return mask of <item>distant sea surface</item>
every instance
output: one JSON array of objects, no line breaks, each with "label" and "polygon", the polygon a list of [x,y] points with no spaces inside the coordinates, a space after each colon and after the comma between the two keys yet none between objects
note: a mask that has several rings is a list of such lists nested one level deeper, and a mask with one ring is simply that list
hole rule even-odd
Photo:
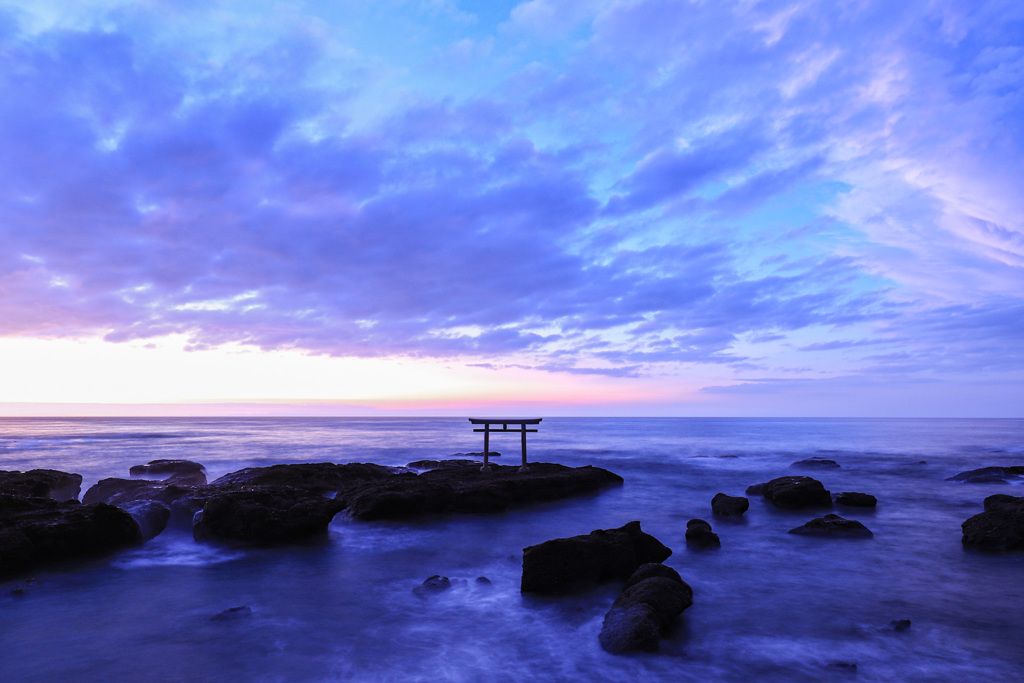
[{"label": "distant sea surface", "polygon": [[[146,544],[119,554],[0,583],[0,681],[673,681],[684,680],[873,681],[1020,680],[1024,669],[1024,554],[988,555],[962,549],[960,523],[982,510],[983,498],[997,492],[1024,495],[1015,484],[966,484],[944,480],[960,471],[992,465],[1024,465],[1024,420],[642,419],[546,418],[529,440],[530,460],[605,467],[623,476],[626,485],[592,496],[486,515],[444,516],[412,523],[360,522],[337,515],[324,542],[287,548],[242,550],[198,544],[183,530],[169,530]],[[101,477],[127,477],[129,466],[160,458],[186,458],[205,464],[210,480],[243,467],[306,462],[371,462],[394,465],[482,449],[482,437],[462,418],[382,418],[82,419],[0,419],[0,470],[51,468],[83,474],[83,492]],[[668,561],[694,589],[694,600],[658,653],[615,657],[600,650],[597,637],[602,619],[622,586],[609,584],[570,597],[536,598],[519,594],[523,547],[547,540],[622,525],[632,519],[675,551]],[[732,523],[712,517],[709,502],[718,491],[741,496],[750,484],[789,474],[813,475],[832,491],[870,492],[880,500],[876,511],[837,507],[836,513],[861,521],[875,533],[871,540],[815,539],[786,533],[821,513],[777,511],[755,496],[742,521]],[[684,541],[686,521],[697,516],[711,521],[723,544],[717,552],[688,551]],[[491,440],[499,463],[518,464],[519,437],[499,435]],[[412,589],[436,573],[456,583],[448,592],[420,599]],[[792,463],[812,456],[836,460],[840,469],[797,470]],[[250,618],[210,619],[228,608],[249,606]],[[888,624],[910,618],[910,629],[896,633]]]}]

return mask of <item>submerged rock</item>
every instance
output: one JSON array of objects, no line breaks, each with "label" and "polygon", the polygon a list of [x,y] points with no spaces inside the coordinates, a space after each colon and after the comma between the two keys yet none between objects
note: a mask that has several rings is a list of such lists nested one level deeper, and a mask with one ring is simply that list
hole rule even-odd
[{"label": "submerged rock", "polygon": [[685,534],[685,539],[688,547],[700,549],[718,548],[721,544],[719,536],[713,532],[710,523],[702,519],[690,519],[687,524],[687,528]]},{"label": "submerged rock", "polygon": [[833,460],[819,457],[813,457],[811,458],[797,461],[791,464],[791,467],[800,468],[823,469],[837,469],[841,467],[840,464]]},{"label": "submerged rock", "polygon": [[172,513],[170,507],[160,502],[148,500],[130,502],[122,507],[129,513],[139,526],[141,534],[141,540],[146,541],[151,539],[163,532],[167,525]]},{"label": "submerged rock", "polygon": [[603,469],[589,466],[573,468],[551,463],[531,463],[529,471],[521,472],[518,467],[494,465],[484,472],[477,467],[452,467],[429,470],[420,474],[402,473],[345,488],[338,493],[337,499],[350,515],[361,520],[402,519],[437,513],[493,512],[507,509],[512,504],[553,500],[592,493],[607,487],[622,484],[622,477]]},{"label": "submerged rock", "polygon": [[640,567],[630,576],[624,589],[605,616],[599,636],[599,643],[604,650],[614,655],[634,651],[654,651],[658,649],[661,637],[666,633],[674,619],[693,603],[693,591],[672,568],[656,569],[657,565],[645,564]]},{"label": "submerged rock", "polygon": [[246,618],[252,616],[252,611],[250,607],[246,606],[238,606],[230,608],[210,617],[210,621],[232,621]]},{"label": "submerged rock", "polygon": [[1024,550],[1024,497],[1016,497],[1003,494],[995,494],[984,499],[984,511],[967,519],[962,525],[962,544],[966,547],[983,550],[997,551]]},{"label": "submerged rock", "polygon": [[106,504],[84,505],[76,501],[58,501],[47,498],[20,496],[2,493],[0,497],[0,576],[14,575],[46,564],[104,554],[139,543],[141,539],[139,526],[127,512]]},{"label": "submerged rock", "polygon": [[946,481],[958,481],[968,483],[1008,483],[1007,479],[1024,476],[1024,466],[990,466],[962,472],[946,479]]},{"label": "submerged rock", "polygon": [[36,469],[25,472],[17,471],[0,471],[0,492],[17,496],[47,498],[58,500],[68,500],[77,499],[81,489],[82,475],[47,469]]},{"label": "submerged rock", "polygon": [[425,580],[421,585],[414,588],[413,593],[422,598],[448,590],[452,587],[452,583],[448,577],[438,575],[434,575]]},{"label": "submerged rock", "polygon": [[642,564],[664,561],[673,552],[654,537],[643,532],[638,521],[633,521],[617,529],[595,530],[589,534],[551,540],[524,548],[521,592],[554,593],[569,592],[581,586],[611,579],[626,579]]},{"label": "submerged rock", "polygon": [[890,621],[889,626],[893,631],[899,632],[903,632],[911,628],[911,619],[900,619],[896,620]]},{"label": "submerged rock", "polygon": [[821,482],[810,477],[802,476],[784,476],[759,484],[748,487],[747,493],[751,495],[760,494],[774,506],[783,509],[800,509],[818,507],[832,507],[832,501],[830,491],[826,490]]},{"label": "submerged rock", "polygon": [[725,517],[738,517],[743,515],[749,508],[749,501],[746,497],[738,496],[732,496],[719,492],[712,498],[711,505],[713,514]]},{"label": "submerged rock", "polygon": [[205,468],[201,463],[180,459],[159,459],[151,461],[147,464],[133,466],[129,469],[129,473],[132,477],[155,478],[184,485],[203,485],[207,483]]},{"label": "submerged rock", "polygon": [[799,527],[790,530],[789,533],[795,534],[830,537],[869,537],[873,536],[872,532],[859,521],[846,519],[834,514],[828,514],[823,517],[814,519]]},{"label": "submerged rock", "polygon": [[869,494],[857,492],[842,492],[835,495],[835,503],[850,507],[872,508],[877,506],[877,498]]}]

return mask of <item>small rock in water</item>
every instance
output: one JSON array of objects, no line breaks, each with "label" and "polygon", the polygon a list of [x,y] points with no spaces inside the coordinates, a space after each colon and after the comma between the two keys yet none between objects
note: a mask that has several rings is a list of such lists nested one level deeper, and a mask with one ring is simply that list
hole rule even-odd
[{"label": "small rock in water", "polygon": [[836,469],[841,467],[836,461],[829,459],[817,457],[813,457],[808,459],[797,461],[792,463],[791,467],[804,468],[832,469]]},{"label": "small rock in water", "polygon": [[900,619],[898,620],[894,620],[889,623],[891,629],[897,632],[902,632],[908,630],[911,626],[911,619]]},{"label": "small rock in water", "polygon": [[852,674],[856,673],[858,668],[856,663],[852,662],[834,661],[828,663],[827,667],[840,671]]},{"label": "small rock in water", "polygon": [[749,501],[746,497],[738,496],[731,496],[720,492],[715,495],[711,502],[712,512],[716,515],[726,517],[737,517],[742,516],[745,511],[749,509]]},{"label": "small rock in water", "polygon": [[689,547],[699,549],[706,549],[719,547],[721,544],[719,536],[712,531],[712,527],[707,521],[700,519],[691,519],[687,524],[687,529],[685,533],[686,542]]},{"label": "small rock in water", "polygon": [[1024,476],[1024,466],[1010,466],[1006,467],[996,466],[990,466],[962,472],[946,479],[946,481],[958,481],[966,483],[1008,483],[1007,478],[1016,478]]},{"label": "small rock in water", "polygon": [[789,533],[794,534],[831,537],[869,537],[873,536],[872,532],[860,522],[846,519],[834,514],[828,514],[823,517],[814,519],[801,526],[790,530]]},{"label": "small rock in water", "polygon": [[419,597],[424,598],[431,594],[436,594],[450,589],[452,585],[450,579],[446,577],[438,575],[434,575],[425,580],[421,585],[414,588],[413,591]]},{"label": "small rock in water", "polygon": [[812,507],[832,507],[832,501],[830,491],[826,490],[821,482],[810,477],[802,476],[783,476],[761,484],[757,484],[747,488],[746,492],[750,495],[760,494],[775,507],[783,509],[800,509]]},{"label": "small rock in water", "polygon": [[693,590],[670,568],[659,569],[654,562],[642,565],[630,576],[624,589],[605,616],[599,636],[599,643],[605,651],[614,654],[636,651],[654,651],[658,649],[661,636],[669,629],[673,620],[693,603]]},{"label": "small rock in water", "polygon": [[250,607],[246,606],[237,606],[225,610],[211,617],[211,620],[218,621],[227,621],[244,618],[252,616],[252,611]]},{"label": "small rock in water", "polygon": [[984,499],[984,511],[967,519],[962,525],[962,544],[966,547],[993,551],[1024,550],[1024,497],[1016,497],[1004,494],[995,494]]},{"label": "small rock in water", "polygon": [[877,503],[877,498],[869,494],[857,492],[842,492],[835,495],[835,502],[841,505],[853,507],[876,507]]},{"label": "small rock in water", "polygon": [[475,582],[479,585],[492,585],[492,581],[485,576],[481,576],[476,578]]}]

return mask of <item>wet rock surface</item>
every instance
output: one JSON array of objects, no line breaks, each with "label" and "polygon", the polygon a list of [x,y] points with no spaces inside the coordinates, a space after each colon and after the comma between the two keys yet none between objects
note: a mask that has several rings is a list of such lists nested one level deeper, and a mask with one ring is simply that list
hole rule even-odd
[{"label": "wet rock surface", "polygon": [[990,466],[962,472],[946,479],[946,481],[955,481],[967,483],[1008,483],[1009,480],[1024,477],[1024,466]]},{"label": "wet rock surface", "polygon": [[1004,494],[995,494],[984,499],[984,511],[967,519],[962,525],[962,544],[966,547],[980,550],[999,551],[1024,550],[1024,497],[1016,497]]},{"label": "wet rock surface", "polygon": [[525,593],[567,593],[587,585],[612,579],[626,579],[643,564],[663,562],[673,552],[654,537],[643,532],[638,521],[632,521],[617,529],[595,530],[589,534],[550,540],[524,549],[521,591]]},{"label": "wet rock surface", "polygon": [[0,471],[0,492],[18,496],[46,498],[51,498],[57,500],[68,500],[77,499],[81,489],[82,475],[47,469],[36,469],[25,472],[17,471]]},{"label": "wet rock surface", "polygon": [[12,576],[37,567],[64,561],[101,555],[134,545],[141,541],[141,533],[138,525],[128,512],[106,504],[84,505],[76,501],[59,501],[42,497],[23,496],[0,492],[0,576]]},{"label": "wet rock surface", "polygon": [[813,457],[792,463],[791,467],[795,468],[814,469],[838,469],[842,466],[834,460],[818,457]]},{"label": "wet rock surface", "polygon": [[759,484],[749,487],[746,491],[749,495],[761,495],[776,508],[792,510],[819,507],[832,507],[832,500],[830,492],[826,490],[821,482],[810,477],[802,476],[784,476]]},{"label": "wet rock surface", "polygon": [[835,503],[841,505],[850,507],[873,508],[877,506],[877,498],[869,494],[858,492],[842,492],[835,495]]},{"label": "wet rock surface", "polygon": [[248,490],[220,490],[209,496],[193,520],[193,535],[196,540],[236,542],[257,545],[274,545],[300,542],[318,535],[326,535],[328,524],[340,508],[335,501],[316,492],[292,487],[262,487]]},{"label": "wet rock surface", "polygon": [[692,519],[688,521],[685,536],[686,543],[689,548],[701,550],[720,547],[721,544],[719,536],[713,532],[711,525],[706,521],[702,519]]},{"label": "wet rock surface", "polygon": [[492,465],[486,472],[477,467],[445,467],[429,470],[421,474],[403,473],[345,488],[338,493],[337,499],[352,517],[364,520],[407,519],[429,514],[471,512],[497,512],[516,504],[553,500],[592,493],[622,483],[622,477],[603,469],[589,466],[573,468],[551,463],[531,463],[528,471],[522,473],[518,467]]},{"label": "wet rock surface", "polygon": [[159,479],[185,485],[203,485],[207,483],[205,468],[201,463],[180,459],[157,459],[143,465],[130,466],[129,473],[132,477]]},{"label": "wet rock surface", "polygon": [[414,588],[412,592],[422,599],[448,590],[452,587],[451,581],[448,577],[437,575],[433,575],[424,581],[421,585]]},{"label": "wet rock surface", "polygon": [[599,643],[604,650],[615,655],[635,651],[656,651],[659,647],[660,639],[669,629],[674,619],[693,603],[693,591],[673,569],[657,564],[643,564],[628,579],[625,587],[605,616],[599,636]]},{"label": "wet rock surface", "polygon": [[846,519],[836,514],[828,514],[822,517],[814,519],[799,527],[790,530],[789,533],[793,534],[825,537],[848,538],[865,538],[873,536],[872,532],[859,521]]},{"label": "wet rock surface", "polygon": [[724,517],[741,517],[749,508],[749,501],[746,497],[738,496],[732,496],[719,492],[712,498],[711,505],[713,514]]}]

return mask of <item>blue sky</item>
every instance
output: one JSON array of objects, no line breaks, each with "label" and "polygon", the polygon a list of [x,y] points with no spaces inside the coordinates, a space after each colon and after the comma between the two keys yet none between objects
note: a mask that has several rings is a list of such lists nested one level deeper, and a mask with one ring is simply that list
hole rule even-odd
[{"label": "blue sky", "polygon": [[0,349],[8,379],[0,397],[9,414],[43,404],[316,404],[316,410],[416,412],[514,409],[555,414],[1024,416],[1024,4],[1014,1],[684,2],[680,0],[479,2],[450,0],[350,2],[35,2],[0,2]]}]

